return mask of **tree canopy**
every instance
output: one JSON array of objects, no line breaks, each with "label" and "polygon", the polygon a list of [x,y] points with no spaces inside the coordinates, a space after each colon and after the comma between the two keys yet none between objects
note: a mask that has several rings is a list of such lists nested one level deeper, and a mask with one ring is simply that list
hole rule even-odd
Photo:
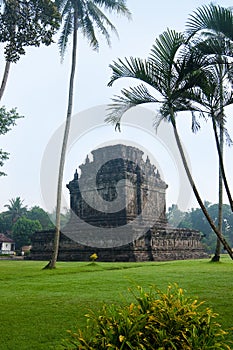
[{"label": "tree canopy", "polygon": [[21,55],[25,54],[25,47],[30,46],[40,46],[40,44],[50,45],[53,40],[53,36],[58,29],[60,24],[60,16],[53,1],[47,0],[20,0],[22,1],[14,0],[5,0],[1,6],[2,10],[0,14],[0,42],[5,44],[4,52],[6,61],[15,62],[19,59]]},{"label": "tree canopy", "polygon": [[42,229],[42,227],[39,221],[37,220],[32,220],[28,219],[24,216],[20,218],[19,218],[15,224],[13,226],[12,232],[12,236],[15,242],[17,250],[21,248],[22,246],[31,244],[31,238],[34,232]]},{"label": "tree canopy", "polygon": [[[11,127],[15,125],[17,119],[22,118],[17,112],[15,108],[8,111],[6,110],[5,106],[1,106],[3,107],[0,107],[0,135],[4,135],[11,130]],[[4,163],[4,161],[8,159],[9,153],[6,152],[1,149],[0,150],[0,167],[2,167]],[[7,175],[5,173],[0,171],[0,176],[5,175]]]},{"label": "tree canopy", "polygon": [[[199,230],[203,236],[203,242],[207,250],[210,254],[214,253],[216,242],[216,237],[207,222],[200,208],[193,208],[185,212],[180,210],[177,205],[173,204],[168,210],[167,216],[170,224],[176,226],[174,227],[183,228],[181,227]],[[223,224],[222,231],[224,236],[228,241],[231,246],[233,246],[233,234],[232,236],[233,228],[233,218],[230,206],[227,204],[223,204]],[[205,201],[205,205],[207,208],[209,213],[215,224],[217,224],[218,220],[218,204],[212,204],[209,202]]]}]

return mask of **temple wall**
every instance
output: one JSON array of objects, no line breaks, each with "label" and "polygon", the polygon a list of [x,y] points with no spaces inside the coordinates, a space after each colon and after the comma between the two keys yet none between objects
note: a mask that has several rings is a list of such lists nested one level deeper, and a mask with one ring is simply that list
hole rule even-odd
[{"label": "temple wall", "polygon": [[[76,242],[61,234],[58,259],[60,261],[90,261],[90,254],[97,253],[98,257],[98,261],[114,262],[119,261],[125,262],[154,261],[180,260],[187,259],[198,259],[207,257],[200,240],[200,235],[197,231],[184,229],[174,229],[171,231],[160,230],[162,231],[153,230],[149,232],[141,238],[136,241],[120,247],[112,248],[97,248],[84,246]],[[35,232],[33,239],[33,246],[31,252],[31,258],[34,260],[51,260],[54,232],[52,231],[47,231],[45,232]]]}]

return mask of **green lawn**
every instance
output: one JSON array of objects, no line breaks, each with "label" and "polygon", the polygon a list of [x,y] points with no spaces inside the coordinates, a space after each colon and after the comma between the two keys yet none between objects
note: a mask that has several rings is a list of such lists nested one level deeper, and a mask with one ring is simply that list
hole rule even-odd
[{"label": "green lawn", "polygon": [[[46,262],[0,260],[0,332],[1,336],[0,349],[30,350],[34,349],[39,350],[57,349],[61,339],[65,338],[67,329],[73,330],[84,325],[85,315],[89,309],[98,309],[103,302],[110,303],[120,303],[129,302],[132,297],[128,291],[128,287],[135,285],[140,285],[146,288],[151,285],[155,285],[160,288],[165,289],[169,283],[176,283],[190,295],[206,301],[206,306],[210,306],[213,310],[219,314],[218,320],[226,330],[233,326],[233,261],[224,255],[220,263],[211,263],[207,260],[177,261],[172,262],[124,263],[99,263],[92,265],[85,263],[65,262],[57,264],[57,270],[42,270]],[[233,331],[228,337],[233,340]]]}]

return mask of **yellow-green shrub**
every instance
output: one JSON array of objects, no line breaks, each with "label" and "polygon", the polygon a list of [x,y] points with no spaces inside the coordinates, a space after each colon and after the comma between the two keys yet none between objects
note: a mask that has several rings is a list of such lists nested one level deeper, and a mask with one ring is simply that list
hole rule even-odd
[{"label": "yellow-green shrub", "polygon": [[153,287],[146,293],[140,286],[134,294],[135,302],[123,307],[112,305],[104,305],[102,309],[98,314],[91,312],[87,317],[87,324],[85,330],[79,330],[77,334],[69,331],[70,337],[63,346],[64,349],[80,349],[96,350],[105,349],[126,350],[130,349],[137,350],[148,350],[152,349],[165,350],[185,350],[230,349],[230,347],[224,339],[226,333],[219,324],[215,322],[216,315],[208,308],[204,308],[203,303],[185,296],[183,290],[176,285],[168,287],[165,293]]}]

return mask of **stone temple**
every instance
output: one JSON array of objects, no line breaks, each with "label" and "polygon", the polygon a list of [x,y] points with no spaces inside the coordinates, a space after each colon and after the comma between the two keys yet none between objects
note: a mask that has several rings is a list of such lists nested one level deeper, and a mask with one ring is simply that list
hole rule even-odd
[{"label": "stone temple", "polygon": [[[201,236],[199,232],[194,230],[177,228],[169,226],[166,216],[166,194],[167,184],[161,179],[158,169],[152,164],[148,157],[144,160],[144,153],[137,148],[120,144],[100,148],[92,151],[91,157],[87,156],[85,163],[80,166],[81,175],[76,171],[73,179],[67,185],[70,195],[71,216],[69,222],[62,228],[58,259],[65,261],[71,260],[78,261],[88,261],[92,253],[97,253],[99,261],[161,261],[183,259],[205,258],[206,254],[201,243]],[[49,260],[52,253],[54,230],[37,232],[33,235],[31,255],[32,259],[43,260]]]}]

